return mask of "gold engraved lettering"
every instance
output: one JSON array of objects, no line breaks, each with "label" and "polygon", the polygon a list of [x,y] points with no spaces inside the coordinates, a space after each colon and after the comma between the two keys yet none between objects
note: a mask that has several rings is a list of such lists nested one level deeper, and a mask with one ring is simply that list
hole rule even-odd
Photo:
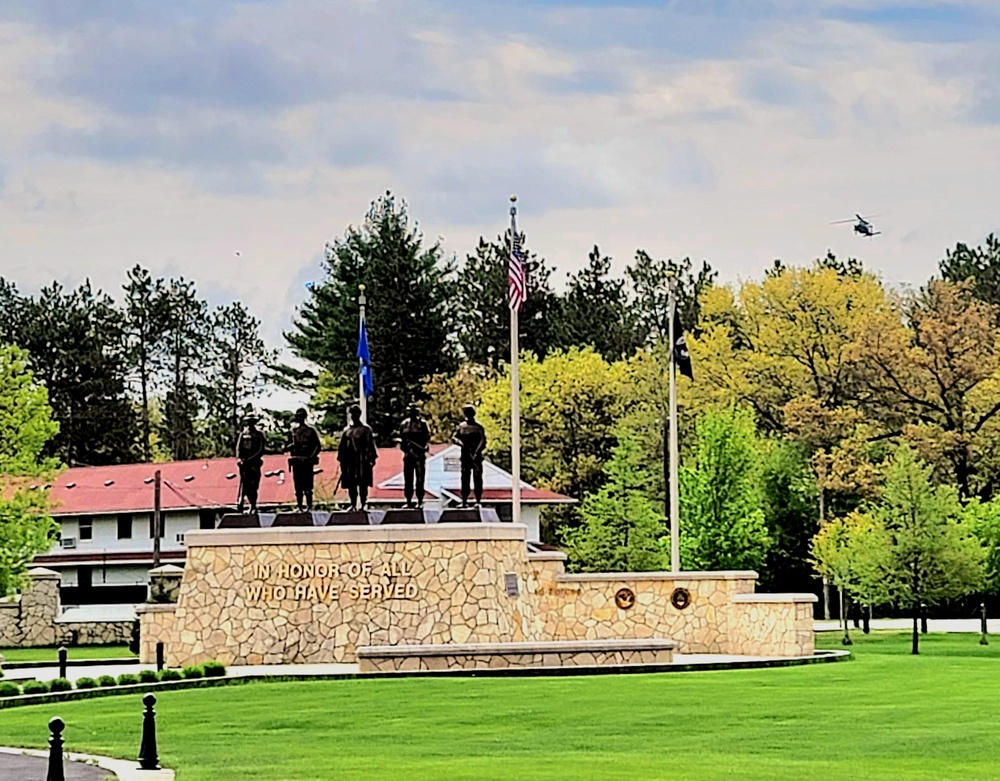
[{"label": "gold engraved lettering", "polygon": [[286,595],[286,587],[279,585],[274,587],[273,592],[273,598],[279,600],[285,599]]},{"label": "gold engraved lettering", "polygon": [[315,574],[315,568],[313,564],[302,564],[302,577],[306,579],[314,578]]},{"label": "gold engraved lettering", "polygon": [[292,563],[289,567],[289,578],[296,580],[303,578],[303,568],[301,564],[297,563]]},{"label": "gold engraved lettering", "polygon": [[418,588],[416,582],[410,582],[406,583],[405,588],[405,598],[410,599],[416,598],[418,592]]},{"label": "gold engraved lettering", "polygon": [[304,600],[307,598],[308,586],[306,583],[299,582],[301,583],[296,584],[294,590],[294,598],[297,600]]},{"label": "gold engraved lettering", "polygon": [[358,599],[360,591],[358,582],[351,582],[348,587],[348,594],[351,599]]},{"label": "gold engraved lettering", "polygon": [[254,564],[252,568],[252,578],[258,580],[267,580],[270,576],[270,566],[262,564]]},{"label": "gold engraved lettering", "polygon": [[246,599],[249,601],[259,601],[261,596],[262,586],[258,584],[247,585],[246,592]]}]

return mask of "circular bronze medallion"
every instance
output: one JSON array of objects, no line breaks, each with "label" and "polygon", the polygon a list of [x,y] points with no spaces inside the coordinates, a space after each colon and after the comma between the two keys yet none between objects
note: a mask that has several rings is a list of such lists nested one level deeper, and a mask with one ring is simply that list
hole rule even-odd
[{"label": "circular bronze medallion", "polygon": [[679,610],[683,610],[689,606],[691,599],[690,592],[684,588],[675,588],[671,595],[671,604]]},{"label": "circular bronze medallion", "polygon": [[623,610],[627,610],[633,607],[636,601],[636,597],[633,591],[628,588],[620,588],[615,595],[615,602],[618,607]]}]

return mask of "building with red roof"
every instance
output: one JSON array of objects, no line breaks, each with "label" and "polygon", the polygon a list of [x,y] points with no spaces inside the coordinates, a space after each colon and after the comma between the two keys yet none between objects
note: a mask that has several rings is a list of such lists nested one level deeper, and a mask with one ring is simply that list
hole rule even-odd
[{"label": "building with red roof", "polygon": [[[54,516],[61,526],[61,540],[51,551],[36,558],[34,564],[53,569],[62,574],[63,604],[143,602],[148,571],[153,565],[154,472],[161,472],[161,563],[184,564],[184,534],[190,530],[215,528],[221,515],[235,508],[240,483],[234,459],[226,458],[162,463],[69,468],[49,487]],[[458,445],[432,445],[427,461],[425,507],[440,510],[460,504],[460,465]],[[403,505],[403,452],[394,448],[380,448],[368,501],[373,510]],[[295,496],[286,456],[265,456],[257,506],[261,513],[293,508]],[[314,498],[317,505],[347,504],[347,492],[339,487],[339,467],[335,452],[321,452],[316,469]],[[495,508],[502,521],[510,521],[512,476],[492,463],[484,462],[484,505]],[[521,483],[522,521],[527,527],[529,542],[538,540],[540,507],[574,502],[568,497]]]}]

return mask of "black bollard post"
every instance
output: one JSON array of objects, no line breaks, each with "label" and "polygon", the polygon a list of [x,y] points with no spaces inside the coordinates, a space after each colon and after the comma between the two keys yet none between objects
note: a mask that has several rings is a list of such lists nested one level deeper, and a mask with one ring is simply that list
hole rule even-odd
[{"label": "black bollard post", "polygon": [[158,754],[156,741],[155,718],[154,706],[156,699],[153,694],[148,694],[143,697],[145,708],[143,719],[141,744],[138,757],[140,768],[146,770],[158,770]]},{"label": "black bollard post", "polygon": [[928,621],[926,613],[927,608],[925,604],[921,601],[920,608],[920,630],[921,634],[928,634]]},{"label": "black bollard post", "polygon": [[63,762],[63,743],[62,732],[65,726],[64,722],[56,716],[49,721],[49,727],[50,731],[48,768],[46,777],[46,781],[65,781]]},{"label": "black bollard post", "polygon": [[163,670],[165,666],[165,646],[163,642],[156,642],[156,663],[157,671],[159,672]]},{"label": "black bollard post", "polygon": [[979,645],[988,645],[987,632],[987,617],[985,601],[980,604],[981,620],[981,635],[979,641]]},{"label": "black bollard post", "polygon": [[68,653],[67,648],[63,646],[58,649],[59,678],[67,678],[67,659]]}]

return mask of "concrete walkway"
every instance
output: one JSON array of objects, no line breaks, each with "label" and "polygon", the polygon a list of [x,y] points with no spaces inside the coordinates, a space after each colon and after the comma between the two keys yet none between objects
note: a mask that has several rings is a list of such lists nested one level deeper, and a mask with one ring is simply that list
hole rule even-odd
[{"label": "concrete walkway", "polygon": [[[164,769],[149,771],[139,769],[136,762],[82,754],[72,753],[64,754],[64,770],[66,781],[175,781],[174,770]],[[48,764],[47,753],[35,750],[0,747],[0,781],[46,781]]]},{"label": "concrete walkway", "polygon": [[[974,633],[978,635],[981,630],[981,624],[979,618],[965,618],[961,619],[928,619],[928,632],[955,633]],[[912,619],[906,618],[894,618],[890,619],[875,619],[870,622],[871,629],[907,631],[912,629]],[[842,623],[838,619],[828,621],[816,621],[813,630],[817,632],[842,631]],[[988,634],[1000,634],[1000,619],[987,619]],[[860,628],[856,630],[852,620],[847,623],[851,632],[861,632]]]}]

